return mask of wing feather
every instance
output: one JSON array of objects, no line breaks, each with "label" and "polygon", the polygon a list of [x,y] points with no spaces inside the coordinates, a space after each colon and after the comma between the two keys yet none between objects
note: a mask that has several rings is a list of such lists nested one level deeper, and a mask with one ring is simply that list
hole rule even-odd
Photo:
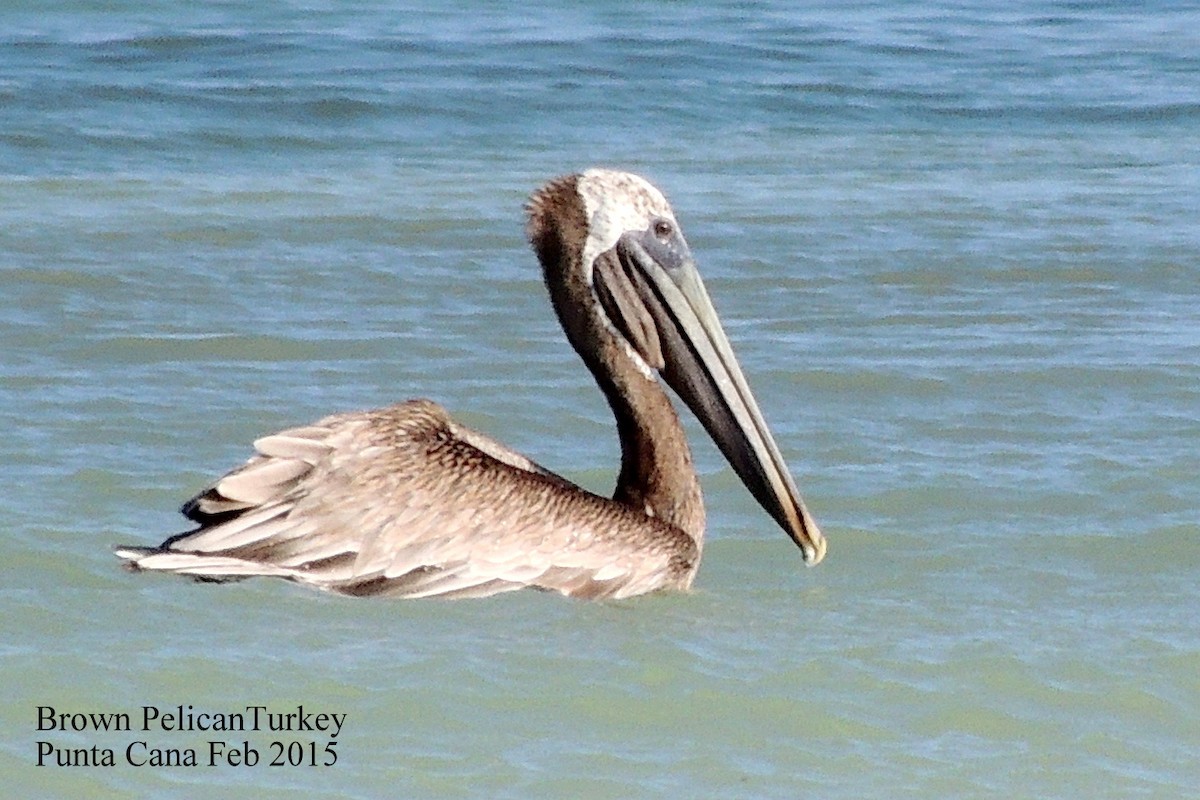
[{"label": "wing feather", "polygon": [[293,429],[257,439],[254,443],[255,449],[262,455],[271,457],[300,459],[314,466],[330,452],[330,445],[324,441],[330,434],[329,429],[315,426]]},{"label": "wing feather", "polygon": [[311,471],[312,464],[303,460],[291,458],[266,457],[254,460],[241,469],[221,479],[215,487],[217,493],[229,499],[253,506],[265,503],[284,493],[301,477]]},{"label": "wing feather", "polygon": [[665,587],[687,587],[698,562],[698,545],[682,531],[613,501],[592,495],[486,436],[452,422],[442,408],[428,401],[412,401],[390,408],[333,417],[258,439],[254,456],[184,505],[184,514],[199,523],[198,529],[168,539],[159,549],[126,548],[117,552],[136,568],[189,574],[205,579],[234,579],[256,575],[281,577],[350,595],[477,597],[529,586],[585,597],[621,597]]}]

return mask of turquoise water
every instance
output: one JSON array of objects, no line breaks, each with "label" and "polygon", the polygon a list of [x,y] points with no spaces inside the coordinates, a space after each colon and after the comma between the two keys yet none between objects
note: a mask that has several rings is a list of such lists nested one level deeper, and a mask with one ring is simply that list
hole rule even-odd
[{"label": "turquoise water", "polygon": [[[207,4],[8,5],[0,14],[0,495],[2,563],[0,761],[12,796],[499,797],[1187,797],[1200,793],[1200,478],[1200,7],[1193,3],[1017,3],[954,4],[600,3],[537,13],[525,5],[455,3],[436,13],[399,4]],[[216,587],[120,571],[111,546],[155,542],[184,526],[174,509],[216,473],[242,460],[253,437],[327,414],[421,395],[594,490],[611,488],[618,454],[606,406],[556,327],[521,229],[523,198],[545,178],[599,163],[640,171],[670,195],[745,369],[831,549],[825,563],[809,571],[689,419],[709,506],[709,545],[694,593],[592,605],[532,593],[464,603],[351,601],[266,581]],[[124,766],[126,744],[203,749],[214,735],[195,732],[38,732],[38,709],[140,713],[142,705],[211,712],[305,709],[347,715],[333,767]],[[40,740],[68,748],[114,748],[117,767],[35,767]],[[271,733],[217,736],[270,753]]]}]

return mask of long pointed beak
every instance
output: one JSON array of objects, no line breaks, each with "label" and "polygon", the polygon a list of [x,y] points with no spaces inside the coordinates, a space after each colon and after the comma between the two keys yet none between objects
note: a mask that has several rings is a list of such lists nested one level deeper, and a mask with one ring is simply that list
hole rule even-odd
[{"label": "long pointed beak", "polygon": [[803,502],[738,363],[690,254],[680,241],[681,252],[665,267],[633,237],[623,237],[617,251],[646,309],[655,320],[664,358],[662,376],[695,414],[753,496],[800,547],[807,565],[817,565],[826,554],[827,542]]}]

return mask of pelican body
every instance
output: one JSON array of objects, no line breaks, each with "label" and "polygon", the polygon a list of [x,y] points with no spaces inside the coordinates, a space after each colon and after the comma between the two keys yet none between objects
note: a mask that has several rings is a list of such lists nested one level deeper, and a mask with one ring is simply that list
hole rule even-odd
[{"label": "pelican body", "polygon": [[664,196],[647,181],[629,173],[594,169],[548,182],[529,200],[527,234],[541,264],[550,299],[569,341],[587,366],[613,410],[621,447],[620,470],[612,499],[592,494],[486,436],[456,423],[437,403],[415,400],[377,410],[336,415],[258,439],[253,456],[183,505],[181,512],[197,526],[152,548],[125,547],[115,551],[134,569],[172,572],[215,581],[270,575],[346,595],[477,597],[529,587],[585,598],[617,598],[691,586],[700,562],[706,520],[701,489],[679,418],[659,381],[660,376],[693,411],[753,496],[795,542],[810,566],[824,557],[826,542],[802,501],[725,336],[676,219]]}]

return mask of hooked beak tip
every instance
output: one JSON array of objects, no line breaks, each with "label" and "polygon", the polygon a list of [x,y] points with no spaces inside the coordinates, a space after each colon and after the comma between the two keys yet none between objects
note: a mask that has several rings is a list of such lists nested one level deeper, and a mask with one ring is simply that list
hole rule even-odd
[{"label": "hooked beak tip", "polygon": [[814,520],[802,505],[801,510],[801,522],[803,535],[796,538],[797,544],[801,547],[805,564],[810,567],[818,565],[826,555],[827,547],[827,541]]},{"label": "hooked beak tip", "polygon": [[802,547],[804,561],[807,567],[813,567],[819,564],[825,556],[827,549],[827,541],[819,531],[814,530],[809,533],[816,534],[811,536],[811,543],[807,543]]}]

